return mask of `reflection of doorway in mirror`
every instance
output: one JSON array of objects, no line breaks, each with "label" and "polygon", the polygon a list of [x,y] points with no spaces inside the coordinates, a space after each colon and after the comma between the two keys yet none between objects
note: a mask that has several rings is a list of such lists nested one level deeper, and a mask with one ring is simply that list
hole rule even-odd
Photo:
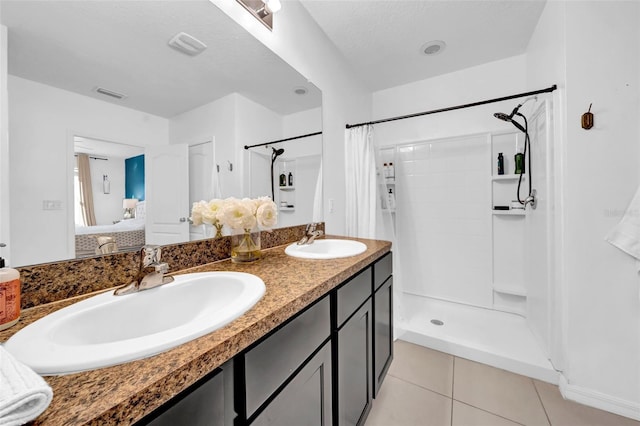
[{"label": "reflection of doorway in mirror", "polygon": [[[142,155],[145,151],[142,147],[76,135],[73,139],[74,155],[84,154],[88,155],[90,183],[95,221],[94,226],[87,226],[83,218],[80,191],[80,181],[77,163],[74,163],[73,178],[74,193],[73,202],[74,209],[69,212],[74,215],[75,230],[74,234],[75,256],[79,257],[95,255],[98,242],[95,236],[107,234],[112,235],[121,234],[122,239],[118,240],[118,249],[136,248],[144,244],[144,217],[123,221],[123,199],[127,198],[125,192],[126,183],[125,174],[125,163],[127,159]],[[109,176],[110,186],[110,191],[104,192],[104,175]]]},{"label": "reflection of doorway in mirror", "polygon": [[[203,200],[207,201],[221,196],[217,169],[214,164],[215,163],[214,156],[215,151],[214,146],[214,142],[210,140],[206,142],[193,144],[189,144],[189,209],[196,202]],[[205,227],[205,225],[198,226],[190,226],[190,241],[212,237],[212,227]]]}]

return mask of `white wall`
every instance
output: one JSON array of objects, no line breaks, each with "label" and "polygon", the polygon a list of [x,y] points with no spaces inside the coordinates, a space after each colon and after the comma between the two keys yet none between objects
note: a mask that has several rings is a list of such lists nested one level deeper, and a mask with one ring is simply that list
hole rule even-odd
[{"label": "white wall", "polygon": [[[0,25],[0,243],[8,244],[10,240],[10,227],[9,190],[10,186],[9,179],[9,157],[8,134],[8,116],[7,93],[7,27]],[[0,257],[6,258],[8,266],[13,264],[9,255],[10,249],[6,249],[0,248]]]},{"label": "white wall", "polygon": [[[69,236],[73,235],[73,134],[83,136],[141,146],[168,144],[168,120],[158,117],[13,76],[8,77],[10,151],[10,213],[12,264],[17,266],[58,260],[75,257],[73,240]],[[43,200],[61,200],[61,210],[43,210]],[[43,244],[32,244],[41,240]]]},{"label": "white wall", "polygon": [[[442,108],[505,96],[526,91],[526,56],[521,55],[497,61],[384,90],[373,92],[373,120]],[[493,117],[494,112],[510,112],[517,104],[517,100],[513,100],[476,107],[375,125],[374,137],[377,144],[384,145],[440,138],[477,133],[513,129],[512,125]]]},{"label": "white wall", "polygon": [[[565,393],[570,397],[640,419],[640,308],[638,275],[634,259],[602,240],[608,231],[617,224],[640,183],[638,167],[640,133],[636,122],[640,113],[638,85],[640,32],[640,4],[636,2],[565,2],[566,114],[566,138],[563,148],[564,157],[562,183],[564,193],[563,230],[564,247],[559,260],[563,265],[565,298],[563,307],[567,316],[567,360]],[[580,128],[580,117],[588,108],[592,102],[596,126],[588,132]]]},{"label": "white wall", "polygon": [[343,57],[298,1],[285,1],[282,9],[274,18],[274,28],[271,32],[246,11],[239,3],[222,0],[209,0],[237,22],[321,90],[323,94],[322,122],[323,126],[323,164],[331,164],[333,173],[324,173],[324,198],[333,200],[334,210],[329,211],[329,203],[325,203],[325,220],[328,233],[343,234],[345,225],[344,154],[344,138],[345,124],[369,120],[370,114],[370,95],[347,65]]},{"label": "white wall", "polygon": [[[283,121],[282,116],[265,107],[250,100],[240,95],[236,95],[236,123],[235,162],[238,167],[238,176],[243,176],[241,191],[242,196],[249,196],[250,179],[253,171],[245,170],[245,165],[250,168],[250,151],[244,149],[244,145],[250,145],[262,143],[283,138]],[[254,150],[270,152],[271,147],[268,150],[263,147],[253,148]],[[270,181],[270,173],[262,175],[264,180]],[[269,193],[259,194],[263,196],[271,195],[269,189]]]},{"label": "white wall", "polygon": [[[106,160],[100,160],[90,159],[90,168],[92,183],[95,216],[97,225],[111,225],[114,221],[123,219],[123,214],[122,201],[125,197],[125,165],[124,158],[100,156],[100,158],[106,158]],[[107,175],[110,182],[110,194],[105,194],[103,190],[103,175]]]},{"label": "white wall", "polygon": [[191,144],[204,142],[215,138],[215,162],[220,165],[219,179],[223,197],[236,196],[241,192],[242,176],[235,171],[229,171],[228,166],[229,162],[235,163],[236,148],[235,144],[236,132],[235,122],[236,110],[236,94],[232,94],[171,118],[169,122],[169,143],[174,144]]}]

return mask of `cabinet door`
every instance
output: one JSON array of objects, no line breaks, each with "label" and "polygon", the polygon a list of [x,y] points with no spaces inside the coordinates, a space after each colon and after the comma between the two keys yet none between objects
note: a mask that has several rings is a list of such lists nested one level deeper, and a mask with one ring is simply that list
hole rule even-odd
[{"label": "cabinet door", "polygon": [[393,296],[393,288],[392,284],[393,278],[389,277],[385,283],[375,292],[374,297],[374,367],[373,371],[374,397],[377,396],[378,392],[393,358],[393,314],[392,310]]},{"label": "cabinet door", "polygon": [[230,361],[171,400],[154,412],[137,423],[136,426],[148,425],[153,426],[171,426],[185,424],[196,426],[229,426],[233,424],[235,414],[233,410],[233,382],[232,361]]},{"label": "cabinet door", "polygon": [[338,391],[338,418],[339,426],[353,426],[363,424],[370,409],[372,396],[372,330],[371,299],[367,299],[366,303],[338,330]]},{"label": "cabinet door", "polygon": [[278,395],[255,419],[251,424],[258,426],[332,426],[331,367],[331,342],[327,342],[322,348],[300,371],[286,386]]}]

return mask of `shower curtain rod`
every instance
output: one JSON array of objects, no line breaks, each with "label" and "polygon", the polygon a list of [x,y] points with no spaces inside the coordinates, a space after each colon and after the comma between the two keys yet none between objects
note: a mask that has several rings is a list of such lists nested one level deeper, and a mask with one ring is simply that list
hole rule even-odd
[{"label": "shower curtain rod", "polygon": [[508,100],[528,96],[544,93],[550,93],[557,89],[556,84],[548,88],[513,95],[465,104],[444,108],[406,115],[373,121],[364,123],[352,124],[347,124],[346,129],[363,126],[382,123],[399,120],[432,114],[449,111],[471,107]]},{"label": "shower curtain rod", "polygon": [[322,130],[318,132],[312,133],[283,139],[264,143],[252,145],[245,145],[244,148],[246,150],[250,148],[268,145],[292,140],[304,138],[322,134]]}]

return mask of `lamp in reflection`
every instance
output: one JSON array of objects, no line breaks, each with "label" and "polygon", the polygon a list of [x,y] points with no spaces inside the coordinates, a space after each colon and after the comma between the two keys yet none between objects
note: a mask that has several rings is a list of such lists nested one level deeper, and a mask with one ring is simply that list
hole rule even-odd
[{"label": "lamp in reflection", "polygon": [[277,13],[282,7],[280,0],[236,0],[261,22],[271,30],[273,27],[273,14]]},{"label": "lamp in reflection", "polygon": [[135,198],[125,199],[127,198],[123,199],[124,219],[130,219],[135,218],[135,211],[138,201],[139,200]]}]

